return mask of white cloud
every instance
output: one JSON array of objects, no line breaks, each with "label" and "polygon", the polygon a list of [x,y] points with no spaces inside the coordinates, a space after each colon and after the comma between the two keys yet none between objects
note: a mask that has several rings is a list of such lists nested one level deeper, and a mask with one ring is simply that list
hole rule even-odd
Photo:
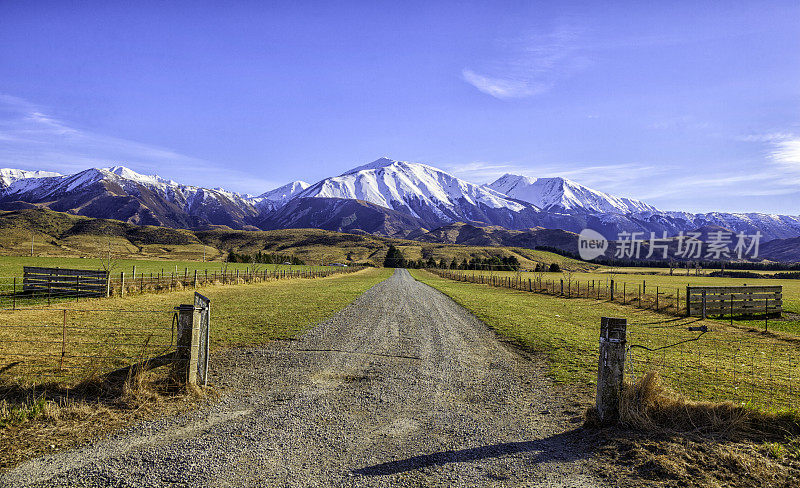
[{"label": "white cloud", "polygon": [[76,172],[92,167],[105,167],[113,165],[125,165],[141,173],[156,174],[187,184],[210,187],[221,186],[231,190],[257,194],[278,186],[276,182],[259,179],[235,170],[231,170],[211,162],[162,147],[96,133],[76,127],[49,114],[47,110],[18,97],[0,94],[0,150],[0,167],[48,170],[64,173]]},{"label": "white cloud", "polygon": [[599,164],[585,165],[578,163],[566,163],[562,164],[527,166],[515,163],[471,162],[464,164],[446,166],[444,169],[457,176],[468,181],[480,184],[489,183],[508,173],[536,178],[543,177],[564,177],[595,189],[628,197],[642,198],[641,192],[650,186],[643,183],[650,179],[660,177],[674,170],[667,166],[656,166],[638,163],[610,164],[605,165]]},{"label": "white cloud", "polygon": [[487,63],[479,70],[467,67],[461,70],[462,79],[482,92],[499,99],[521,98],[539,95],[551,89],[558,80],[568,77],[588,64],[586,58],[580,55],[577,40],[579,36],[575,29],[562,27],[544,35],[533,35],[509,41],[502,42],[502,52],[497,59]]},{"label": "white cloud", "polygon": [[773,150],[771,153],[771,157],[774,162],[785,169],[791,171],[800,172],[800,138],[790,138],[786,137],[775,141]]},{"label": "white cloud", "polygon": [[530,96],[542,93],[550,87],[543,84],[534,84],[527,80],[518,80],[495,78],[480,75],[469,69],[462,70],[462,78],[482,92],[500,99],[518,98]]},{"label": "white cloud", "polygon": [[521,170],[519,166],[507,163],[472,162],[470,163],[444,166],[443,169],[460,178],[470,182],[474,182],[479,184],[492,182],[501,176],[507,173],[512,173]]}]

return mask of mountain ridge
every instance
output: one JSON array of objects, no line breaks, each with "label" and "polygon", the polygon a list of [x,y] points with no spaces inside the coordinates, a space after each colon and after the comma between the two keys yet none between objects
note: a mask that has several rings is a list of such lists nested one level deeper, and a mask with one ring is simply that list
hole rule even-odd
[{"label": "mountain ridge", "polygon": [[225,190],[186,185],[154,175],[142,175],[124,166],[93,168],[69,175],[0,168],[0,209],[25,208],[32,205],[97,218],[112,218],[140,225],[158,225],[176,228],[197,229],[219,226],[246,230],[308,227],[318,225],[331,230],[361,231],[397,237],[405,237],[459,222],[518,231],[534,228],[559,229],[576,233],[589,227],[615,240],[620,232],[641,232],[646,239],[651,233],[673,235],[710,225],[750,234],[761,232],[765,240],[800,238],[800,217],[788,215],[712,212],[701,214],[677,211],[663,211],[642,201],[597,191],[563,178],[532,178],[508,174],[487,185],[473,184],[427,164],[399,161],[384,157],[309,185],[299,179],[255,197]]}]

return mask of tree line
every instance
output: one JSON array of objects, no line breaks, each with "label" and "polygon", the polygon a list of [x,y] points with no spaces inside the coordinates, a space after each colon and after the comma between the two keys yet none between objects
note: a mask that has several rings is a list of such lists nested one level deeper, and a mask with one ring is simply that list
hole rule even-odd
[{"label": "tree line", "polygon": [[254,254],[238,253],[230,251],[227,258],[227,262],[234,263],[250,263],[273,264],[278,264],[289,263],[293,265],[305,265],[304,261],[294,256],[277,254],[275,253],[266,253],[258,252]]},{"label": "tree line", "polygon": [[479,270],[515,271],[520,268],[519,260],[514,256],[494,256],[487,258],[474,257],[468,260],[465,257],[460,263],[455,257],[449,263],[443,258],[438,261],[431,256],[427,260],[421,259],[416,260],[406,259],[400,250],[395,245],[390,245],[383,263],[384,267],[391,268],[437,268],[446,269]]}]

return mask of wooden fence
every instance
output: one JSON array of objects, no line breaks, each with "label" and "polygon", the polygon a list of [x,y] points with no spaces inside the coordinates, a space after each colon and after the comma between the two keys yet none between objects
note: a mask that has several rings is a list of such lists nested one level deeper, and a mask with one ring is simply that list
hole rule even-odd
[{"label": "wooden fence", "polygon": [[108,273],[104,271],[38,267],[24,266],[23,293],[51,296],[84,297],[101,297],[106,296],[108,289]]},{"label": "wooden fence", "polygon": [[709,315],[780,315],[782,311],[782,286],[687,286],[686,295],[686,307],[688,316],[697,316],[705,318]]}]

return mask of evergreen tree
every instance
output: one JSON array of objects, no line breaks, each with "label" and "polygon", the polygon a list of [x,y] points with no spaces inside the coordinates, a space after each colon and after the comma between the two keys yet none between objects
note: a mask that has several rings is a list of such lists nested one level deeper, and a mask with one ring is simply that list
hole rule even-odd
[{"label": "evergreen tree", "polygon": [[385,258],[384,263],[384,267],[389,268],[402,268],[406,266],[406,261],[401,251],[394,246],[395,245],[390,245]]}]

